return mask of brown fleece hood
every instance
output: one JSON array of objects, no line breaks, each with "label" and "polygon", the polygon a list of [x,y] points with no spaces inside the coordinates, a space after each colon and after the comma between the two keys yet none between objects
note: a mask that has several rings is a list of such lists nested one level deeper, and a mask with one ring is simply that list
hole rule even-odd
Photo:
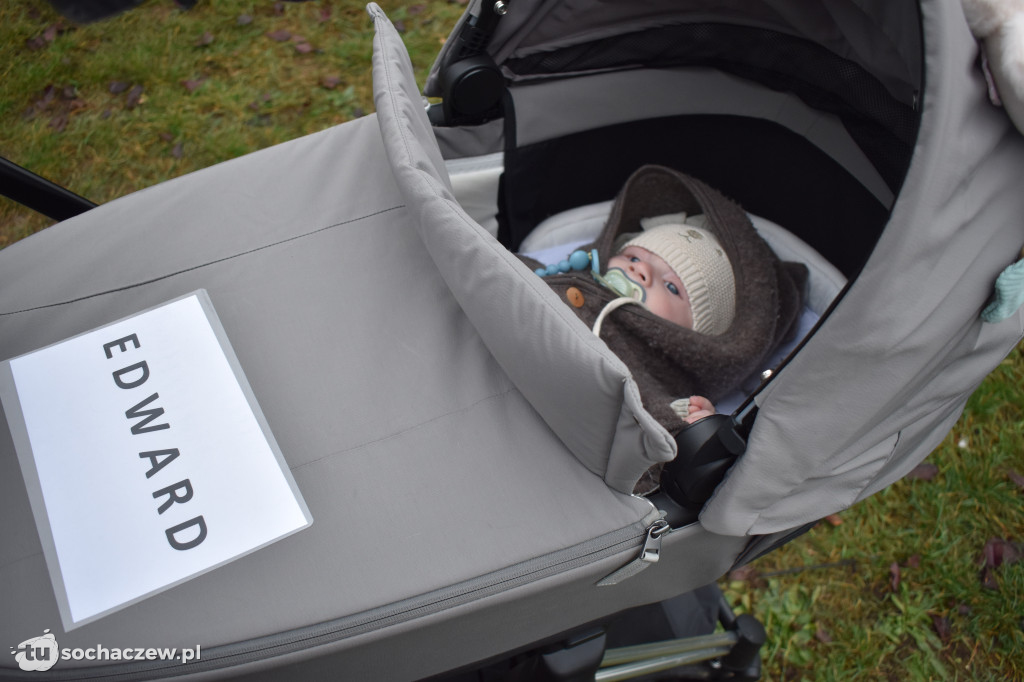
[{"label": "brown fleece hood", "polygon": [[[677,399],[701,394],[715,403],[754,371],[761,370],[764,359],[790,333],[799,317],[807,275],[805,265],[781,262],[759,236],[742,208],[699,180],[661,166],[643,166],[629,178],[614,203],[608,222],[597,240],[585,249],[597,248],[603,273],[613,252],[613,243],[620,234],[641,231],[640,219],[674,213],[703,214],[708,218],[705,228],[714,234],[731,262],[736,284],[736,307],[732,325],[720,335],[701,334],[671,322],[633,304],[611,312],[603,322],[600,336],[614,353],[626,363],[638,384],[645,408],[672,434],[684,425],[669,405]],[[574,287],[582,296],[582,305],[573,309],[591,329],[601,309],[618,295],[595,282],[588,272],[573,272],[544,278],[564,300],[581,303]]]}]

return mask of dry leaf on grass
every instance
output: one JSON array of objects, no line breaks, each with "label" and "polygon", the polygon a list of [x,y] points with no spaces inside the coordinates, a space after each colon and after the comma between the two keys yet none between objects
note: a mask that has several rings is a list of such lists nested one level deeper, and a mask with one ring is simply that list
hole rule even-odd
[{"label": "dry leaf on grass", "polygon": [[1018,472],[1014,470],[1009,470],[1006,472],[1009,479],[1018,487],[1024,490],[1024,476]]},{"label": "dry leaf on grass", "polygon": [[948,620],[945,616],[937,615],[932,615],[933,628],[943,643],[948,642],[951,635],[950,625]]},{"label": "dry leaf on grass", "polygon": [[930,481],[938,474],[938,467],[932,463],[926,462],[922,462],[907,474],[906,478]]}]

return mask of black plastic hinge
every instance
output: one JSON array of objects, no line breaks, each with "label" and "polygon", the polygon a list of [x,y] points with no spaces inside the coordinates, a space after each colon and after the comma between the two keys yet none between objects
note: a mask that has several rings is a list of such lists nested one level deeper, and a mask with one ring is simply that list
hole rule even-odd
[{"label": "black plastic hinge", "polygon": [[736,459],[745,452],[747,430],[734,416],[718,414],[705,418],[680,430],[675,436],[678,453],[675,459],[666,465],[661,476],[661,488],[677,503],[689,511],[699,511],[710,497]]}]

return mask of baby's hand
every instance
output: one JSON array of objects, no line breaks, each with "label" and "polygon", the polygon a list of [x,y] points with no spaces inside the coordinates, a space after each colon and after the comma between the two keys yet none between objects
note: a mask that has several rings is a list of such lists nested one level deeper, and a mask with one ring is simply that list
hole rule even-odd
[{"label": "baby's hand", "polygon": [[715,414],[715,407],[708,399],[702,396],[691,396],[689,399],[689,412],[684,421],[690,425],[701,419]]}]

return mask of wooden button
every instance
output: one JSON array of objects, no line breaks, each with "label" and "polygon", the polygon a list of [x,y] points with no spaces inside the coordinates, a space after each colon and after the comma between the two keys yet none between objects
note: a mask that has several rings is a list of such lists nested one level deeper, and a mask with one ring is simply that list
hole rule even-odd
[{"label": "wooden button", "polygon": [[579,289],[575,287],[569,287],[565,293],[567,299],[572,306],[579,308],[584,305],[584,299],[583,295]]}]

